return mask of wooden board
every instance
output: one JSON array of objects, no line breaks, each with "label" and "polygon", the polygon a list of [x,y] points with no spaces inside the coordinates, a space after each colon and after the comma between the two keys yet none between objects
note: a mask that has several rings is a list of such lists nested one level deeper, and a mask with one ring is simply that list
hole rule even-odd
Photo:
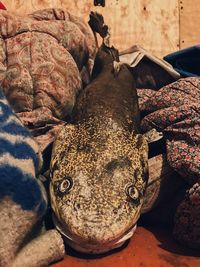
[{"label": "wooden board", "polygon": [[102,13],[104,16],[106,23],[111,27],[112,43],[120,50],[125,49],[135,44],[140,45],[152,53],[160,57],[178,49],[179,43],[179,23],[178,0],[130,0],[106,0],[106,6],[105,8],[93,6],[93,0],[13,0],[5,0],[2,2],[6,5],[7,9],[21,14],[30,13],[34,10],[51,7],[64,8],[82,17],[86,20],[88,20],[88,15],[91,10],[96,10]]},{"label": "wooden board", "polygon": [[199,28],[200,22],[200,1],[198,0],[180,0],[180,47],[183,48],[188,47],[194,45],[200,44],[200,26]]}]

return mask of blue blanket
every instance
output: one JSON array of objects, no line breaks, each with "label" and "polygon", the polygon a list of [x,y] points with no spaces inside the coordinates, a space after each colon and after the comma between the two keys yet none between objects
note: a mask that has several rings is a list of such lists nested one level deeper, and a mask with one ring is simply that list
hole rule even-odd
[{"label": "blue blanket", "polygon": [[41,186],[35,176],[39,168],[40,162],[39,151],[37,145],[26,128],[22,124],[10,107],[0,87],[0,201],[6,197],[11,198],[16,203],[21,206],[22,209],[37,212],[39,217],[45,213],[46,209],[46,200]]},{"label": "blue blanket", "polygon": [[200,75],[200,67],[199,69],[200,63],[200,45],[197,45],[169,54],[164,57],[164,60],[168,61],[175,69],[177,71],[184,77],[199,77]]}]

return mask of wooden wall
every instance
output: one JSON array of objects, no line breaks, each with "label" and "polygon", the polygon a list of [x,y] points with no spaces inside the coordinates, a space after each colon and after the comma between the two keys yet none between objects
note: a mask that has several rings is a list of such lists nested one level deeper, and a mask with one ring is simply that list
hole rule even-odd
[{"label": "wooden wall", "polygon": [[200,0],[180,0],[180,42],[181,48],[183,48],[194,45],[199,44],[200,46]]},{"label": "wooden wall", "polygon": [[135,44],[139,44],[152,53],[160,57],[180,48],[199,43],[199,37],[197,33],[200,33],[199,23],[200,19],[198,15],[200,11],[200,0],[113,0],[106,0],[106,6],[105,8],[93,6],[93,0],[3,0],[2,2],[5,4],[8,10],[16,12],[20,14],[30,13],[35,10],[44,8],[53,7],[65,8],[77,15],[81,16],[86,20],[88,19],[88,15],[91,10],[96,10],[102,13],[104,16],[105,21],[111,28],[112,44],[121,49],[125,49]]}]

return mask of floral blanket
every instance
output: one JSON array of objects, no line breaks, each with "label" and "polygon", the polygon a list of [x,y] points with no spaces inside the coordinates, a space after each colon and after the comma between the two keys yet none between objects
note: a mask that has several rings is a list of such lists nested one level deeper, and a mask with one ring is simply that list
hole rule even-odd
[{"label": "floral blanket", "polygon": [[167,158],[170,166],[186,179],[189,184],[193,184],[200,181],[200,78],[189,77],[180,79],[177,81],[163,87],[157,91],[149,89],[138,89],[139,101],[140,109],[143,115],[142,124],[142,130],[145,131],[155,127],[158,131],[162,131],[166,140]]}]

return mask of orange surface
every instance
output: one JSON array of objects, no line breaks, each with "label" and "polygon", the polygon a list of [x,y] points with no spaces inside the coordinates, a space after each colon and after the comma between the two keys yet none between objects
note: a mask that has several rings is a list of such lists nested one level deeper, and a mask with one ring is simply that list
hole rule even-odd
[{"label": "orange surface", "polygon": [[200,267],[200,251],[187,250],[176,243],[171,236],[169,230],[161,229],[138,227],[134,235],[130,241],[122,248],[112,253],[107,254],[100,256],[91,256],[81,255],[72,251],[68,248],[68,255],[66,255],[64,260],[51,266],[56,267]]}]

